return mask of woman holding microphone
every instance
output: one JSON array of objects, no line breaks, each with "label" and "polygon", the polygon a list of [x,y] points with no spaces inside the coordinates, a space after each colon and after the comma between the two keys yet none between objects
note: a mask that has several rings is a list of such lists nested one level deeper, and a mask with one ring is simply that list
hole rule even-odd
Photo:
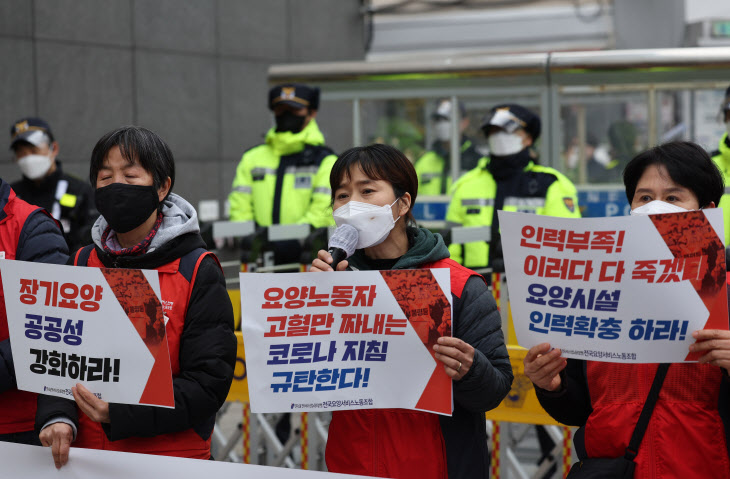
[{"label": "woman holding microphone", "polygon": [[[496,407],[510,390],[513,375],[501,328],[501,319],[493,297],[481,276],[449,259],[449,252],[440,235],[416,226],[411,211],[417,195],[418,178],[412,164],[399,150],[386,145],[376,144],[351,149],[343,153],[334,164],[330,177],[333,212],[337,225],[349,224],[358,231],[357,251],[349,258],[336,264],[337,271],[433,268],[446,268],[450,270],[453,307],[453,337],[441,337],[434,346],[435,356],[453,382],[454,409],[451,417],[405,409],[384,409],[337,411],[333,413],[326,451],[327,467],[332,472],[398,478],[487,478],[490,474],[484,413]],[[309,271],[332,271],[332,255],[321,249]]]}]

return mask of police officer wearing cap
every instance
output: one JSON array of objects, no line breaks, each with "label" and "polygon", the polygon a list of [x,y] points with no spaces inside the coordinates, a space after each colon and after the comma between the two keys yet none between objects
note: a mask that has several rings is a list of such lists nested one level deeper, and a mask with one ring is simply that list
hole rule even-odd
[{"label": "police officer wearing cap", "polygon": [[721,106],[721,116],[726,128],[726,133],[720,138],[718,149],[710,154],[713,160],[723,174],[723,179],[726,186],[725,191],[718,206],[723,209],[725,236],[726,242],[730,240],[730,136],[730,86],[725,92],[725,97]]},{"label": "police officer wearing cap", "polygon": [[[414,165],[419,180],[418,191],[420,195],[443,195],[447,193],[452,183],[451,175],[450,146],[451,132],[452,102],[446,98],[438,101],[437,108],[432,117],[435,140],[432,144],[432,148],[417,160]],[[468,128],[469,122],[464,105],[459,101],[458,106],[460,114],[459,121],[459,130],[461,134],[460,155],[460,171],[465,172],[477,166],[478,162],[482,155],[478,153],[471,140],[464,135],[464,131]]]},{"label": "police officer wearing cap", "polygon": [[269,226],[275,224],[309,223],[315,228],[334,224],[330,204],[329,174],[336,157],[333,151],[324,145],[325,140],[315,120],[319,103],[319,88],[300,84],[286,84],[276,86],[269,91],[268,100],[275,119],[275,126],[267,132],[265,143],[254,147],[245,152],[237,168],[232,191],[229,196],[231,222],[254,220],[258,226]]},{"label": "police officer wearing cap", "polygon": [[57,158],[59,151],[59,145],[54,139],[50,126],[43,119],[30,117],[15,122],[11,127],[11,146],[16,164],[22,172],[22,179],[11,185],[17,196],[29,203],[42,207],[61,223],[69,249],[73,251],[82,246],[91,242],[91,228],[98,215],[95,206],[92,189],[88,183],[63,172],[61,162]]},{"label": "police officer wearing cap", "polygon": [[563,175],[554,169],[537,164],[537,153],[533,147],[540,134],[541,126],[540,118],[529,110],[517,104],[503,104],[492,108],[483,122],[482,129],[488,140],[490,156],[482,161],[479,166],[461,177],[452,188],[452,199],[445,219],[453,226],[489,226],[491,233],[489,240],[462,244],[452,244],[449,248],[453,259],[470,268],[481,268],[490,267],[496,272],[504,272],[504,265],[497,212],[499,210],[522,212],[561,217],[580,217],[575,186]]}]

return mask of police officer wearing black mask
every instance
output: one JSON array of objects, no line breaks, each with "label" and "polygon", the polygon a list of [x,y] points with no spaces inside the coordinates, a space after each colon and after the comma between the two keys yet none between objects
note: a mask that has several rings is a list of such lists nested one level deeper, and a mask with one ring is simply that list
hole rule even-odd
[{"label": "police officer wearing black mask", "polygon": [[[334,225],[330,203],[329,173],[337,157],[325,144],[324,137],[316,122],[320,93],[318,88],[300,84],[282,84],[269,89],[268,105],[274,116],[274,126],[267,132],[265,143],[254,147],[245,152],[237,168],[232,190],[229,196],[231,221],[255,221],[257,226],[266,227],[276,224],[306,223],[315,228]],[[276,263],[299,261],[296,248],[278,248]],[[282,255],[285,251],[293,254]]]}]

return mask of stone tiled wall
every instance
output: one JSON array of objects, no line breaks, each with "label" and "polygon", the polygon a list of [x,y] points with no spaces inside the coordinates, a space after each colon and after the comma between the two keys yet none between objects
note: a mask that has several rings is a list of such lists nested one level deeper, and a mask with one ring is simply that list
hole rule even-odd
[{"label": "stone tiled wall", "polygon": [[[91,149],[102,134],[122,124],[136,124],[155,130],[169,143],[176,158],[177,174],[175,190],[197,206],[200,200],[216,199],[222,202],[228,194],[236,165],[243,151],[261,141],[272,120],[266,105],[267,67],[273,63],[363,59],[363,29],[358,0],[1,0],[0,7],[0,126],[4,132],[0,136],[0,176],[11,182],[21,176],[10,160],[8,132],[12,121],[24,116],[39,115],[49,122],[60,145],[60,157],[66,170],[86,179]],[[319,113],[327,141],[336,147],[349,147],[349,132],[337,130],[337,115],[351,115],[346,105],[324,105]]]}]

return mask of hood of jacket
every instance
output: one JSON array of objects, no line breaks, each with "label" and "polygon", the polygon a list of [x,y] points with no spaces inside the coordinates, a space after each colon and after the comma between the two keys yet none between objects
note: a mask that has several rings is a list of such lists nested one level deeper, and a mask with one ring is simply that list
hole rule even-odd
[{"label": "hood of jacket", "polygon": [[278,155],[282,156],[292,154],[300,151],[304,149],[305,145],[324,145],[325,139],[313,117],[306,126],[299,133],[285,132],[276,132],[274,126],[266,133],[266,144],[270,146]]},{"label": "hood of jacket", "polygon": [[[100,258],[104,264],[108,264],[116,259],[116,266],[120,266],[140,268],[154,268],[173,260],[198,247],[206,247],[205,243],[200,235],[197,214],[193,206],[180,196],[172,193],[163,201],[162,210],[163,219],[158,231],[152,240],[145,254],[139,256],[119,257],[112,257],[103,252],[101,237],[108,224],[102,215],[96,221],[92,229],[92,238]],[[110,234],[107,242],[116,241],[116,235]]]},{"label": "hood of jacket", "polygon": [[[422,264],[429,263],[450,257],[450,253],[441,235],[424,228],[414,228],[408,227],[407,232],[410,246],[408,250],[395,264],[391,269],[415,269],[421,267]],[[349,265],[354,269],[361,270],[370,270],[370,264],[365,255],[363,250],[357,250],[348,260]]]}]

